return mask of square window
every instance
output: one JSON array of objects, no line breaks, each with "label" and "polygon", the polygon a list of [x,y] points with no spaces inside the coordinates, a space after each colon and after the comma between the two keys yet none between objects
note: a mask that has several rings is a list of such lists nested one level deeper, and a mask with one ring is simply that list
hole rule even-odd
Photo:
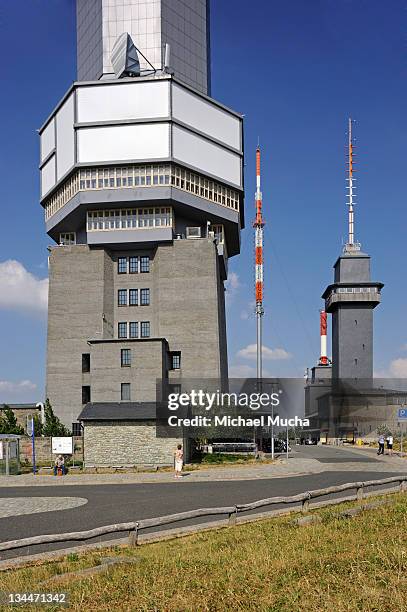
[{"label": "square window", "polygon": [[150,270],[150,260],[149,256],[142,256],[140,259],[140,272],[143,273],[148,273]]},{"label": "square window", "polygon": [[125,257],[119,257],[118,260],[118,273],[121,274],[126,274],[127,272],[127,258]]},{"label": "square window", "polygon": [[130,338],[138,338],[138,322],[130,322],[129,327],[130,325]]},{"label": "square window", "polygon": [[131,366],[131,349],[121,349],[121,367],[127,367]]},{"label": "square window", "polygon": [[131,397],[131,390],[130,383],[121,383],[121,401],[130,401]]},{"label": "square window", "polygon": [[137,256],[133,256],[129,258],[129,273],[132,274],[137,274],[138,272],[138,267],[139,259]]},{"label": "square window", "polygon": [[146,288],[144,288],[140,290],[140,303],[142,306],[145,305],[149,305],[150,303],[150,289]]},{"label": "square window", "polygon": [[141,322],[141,336],[142,338],[146,338],[150,337],[150,322],[149,322],[143,321],[145,322]]},{"label": "square window", "polygon": [[127,290],[125,289],[119,289],[118,292],[118,306],[127,306]]},{"label": "square window", "polygon": [[127,322],[119,322],[118,325],[118,338],[127,338]]},{"label": "square window", "polygon": [[138,306],[138,290],[136,289],[130,289],[129,292],[129,305],[132,306]]}]

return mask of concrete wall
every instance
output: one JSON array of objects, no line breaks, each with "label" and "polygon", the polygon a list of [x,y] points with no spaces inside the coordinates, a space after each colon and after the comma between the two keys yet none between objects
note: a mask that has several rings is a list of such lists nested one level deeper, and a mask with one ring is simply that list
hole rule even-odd
[{"label": "concrete wall", "polygon": [[227,371],[227,363],[224,303],[224,289],[219,273],[216,246],[212,240],[211,239],[175,240],[172,245],[158,247],[154,261],[155,271],[154,275],[157,324],[156,334],[168,340],[170,351],[181,351],[182,377],[187,378],[218,378]]},{"label": "concrete wall", "polygon": [[[181,370],[178,374],[185,378],[203,379],[208,378],[227,378],[227,360],[224,289],[220,275],[216,245],[212,240],[205,238],[192,240],[176,240],[171,244],[162,244],[151,250],[112,251],[81,245],[54,248],[51,252],[48,327],[47,393],[56,414],[70,427],[82,410],[82,386],[91,386],[91,402],[120,401],[121,383],[130,382],[132,386],[132,401],[154,401],[156,379],[167,377],[167,356],[162,341],[117,341],[119,322],[150,321],[152,339],[163,338],[167,339],[169,351],[181,351]],[[150,273],[118,274],[117,264],[118,256],[150,255]],[[119,307],[117,303],[118,289],[150,288],[150,306]],[[121,368],[119,351],[123,348],[132,348],[133,362],[131,368]],[[82,373],[82,353],[90,353],[90,373]]]},{"label": "concrete wall", "polygon": [[173,454],[178,443],[182,443],[182,440],[157,438],[155,427],[145,422],[140,423],[121,421],[112,421],[110,422],[87,422],[84,431],[84,454],[85,466],[121,466],[144,465],[173,465]]},{"label": "concrete wall", "polygon": [[373,310],[370,305],[358,304],[343,304],[332,313],[332,339],[333,359],[332,374],[333,378],[350,379],[371,379],[373,375]]},{"label": "concrete wall", "polygon": [[334,267],[334,282],[339,282],[344,283],[349,282],[353,283],[362,282],[370,282],[370,257],[362,253],[358,255],[341,256],[337,261]]},{"label": "concrete wall", "polygon": [[[92,344],[91,355],[91,371],[90,378],[92,402],[121,402],[121,383],[131,383],[131,402],[138,402],[156,401],[156,381],[165,377],[166,353],[166,345],[160,340],[142,341],[123,341],[105,342]],[[131,367],[121,367],[121,349],[131,349]]]},{"label": "concrete wall", "polygon": [[113,297],[113,264],[108,253],[100,249],[91,250],[85,245],[55,247],[50,254],[48,320],[46,396],[49,398],[55,412],[66,425],[70,426],[75,421],[82,408],[82,385],[89,385],[89,374],[82,374],[82,354],[91,352],[87,342],[89,338],[112,337],[114,316],[112,311]]}]

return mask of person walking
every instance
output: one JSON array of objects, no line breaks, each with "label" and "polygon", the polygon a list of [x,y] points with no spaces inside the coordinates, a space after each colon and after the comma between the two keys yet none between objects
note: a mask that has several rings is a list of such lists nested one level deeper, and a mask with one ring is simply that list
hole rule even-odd
[{"label": "person walking", "polygon": [[387,449],[388,453],[386,454],[392,455],[393,447],[393,437],[391,433],[390,433],[387,438]]},{"label": "person walking", "polygon": [[175,474],[175,478],[182,478],[182,474],[181,474],[183,467],[183,454],[182,445],[178,444],[177,448],[174,454]]},{"label": "person walking", "polygon": [[384,436],[385,435],[381,434],[378,439],[379,448],[377,454],[379,455],[383,455],[384,453],[384,447],[385,441]]}]

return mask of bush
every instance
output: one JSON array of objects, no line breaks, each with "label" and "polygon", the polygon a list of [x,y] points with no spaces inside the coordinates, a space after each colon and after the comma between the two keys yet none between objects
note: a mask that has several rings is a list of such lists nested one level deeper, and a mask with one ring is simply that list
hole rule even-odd
[{"label": "bush", "polygon": [[203,455],[202,459],[202,463],[214,464],[219,463],[230,463],[242,461],[246,461],[252,458],[252,456],[234,454],[222,453],[215,453]]}]

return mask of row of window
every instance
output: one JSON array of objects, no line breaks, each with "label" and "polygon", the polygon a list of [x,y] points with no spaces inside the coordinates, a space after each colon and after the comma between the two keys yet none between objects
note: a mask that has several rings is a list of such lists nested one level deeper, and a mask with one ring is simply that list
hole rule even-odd
[{"label": "row of window", "polygon": [[172,227],[173,223],[173,217],[171,208],[152,207],[152,208],[106,210],[90,211],[87,214],[87,231],[102,231],[116,229],[141,229],[159,227]]},{"label": "row of window", "polygon": [[340,287],[336,289],[336,293],[375,293],[379,290],[375,287]]},{"label": "row of window", "polygon": [[146,321],[138,322],[130,321],[132,322],[118,322],[118,338],[121,339],[128,339],[126,338],[135,339],[140,337],[142,338],[146,338],[150,337],[150,322]]},{"label": "row of window", "polygon": [[[131,401],[131,383],[121,383],[121,401]],[[90,386],[82,386],[82,404],[88,404],[91,400],[91,390]]]},{"label": "row of window", "polygon": [[[138,338],[139,322],[122,322],[118,324],[119,326],[119,338],[127,339],[127,328],[130,332],[130,338]],[[181,369],[181,351],[177,351],[169,353],[170,369],[173,370]],[[127,367],[131,366],[132,360],[132,350],[127,348],[125,349],[121,349],[121,367]],[[90,353],[82,354],[82,372],[90,372]],[[141,338],[150,337],[150,322],[141,322],[140,324]]]},{"label": "row of window", "polygon": [[154,163],[146,165],[132,165],[124,167],[112,167],[81,169],[76,171],[44,204],[46,221],[80,191],[86,190],[143,187],[170,185],[211,201],[239,211],[239,194],[237,190],[226,187],[201,175],[172,164],[159,165]]},{"label": "row of window", "polygon": [[[177,370],[181,368],[181,352],[177,351],[169,353],[170,366],[169,366],[171,370]],[[127,348],[125,349],[121,349],[121,367],[130,367],[132,363],[132,350]],[[141,323],[142,328],[143,330],[143,323]]]},{"label": "row of window", "polygon": [[144,288],[140,289],[118,289],[118,306],[145,306],[150,305],[150,288]]},{"label": "row of window", "polygon": [[118,257],[118,274],[126,274],[128,273],[133,274],[142,273],[146,273],[150,272],[150,260],[149,256],[132,256],[128,257]]}]

